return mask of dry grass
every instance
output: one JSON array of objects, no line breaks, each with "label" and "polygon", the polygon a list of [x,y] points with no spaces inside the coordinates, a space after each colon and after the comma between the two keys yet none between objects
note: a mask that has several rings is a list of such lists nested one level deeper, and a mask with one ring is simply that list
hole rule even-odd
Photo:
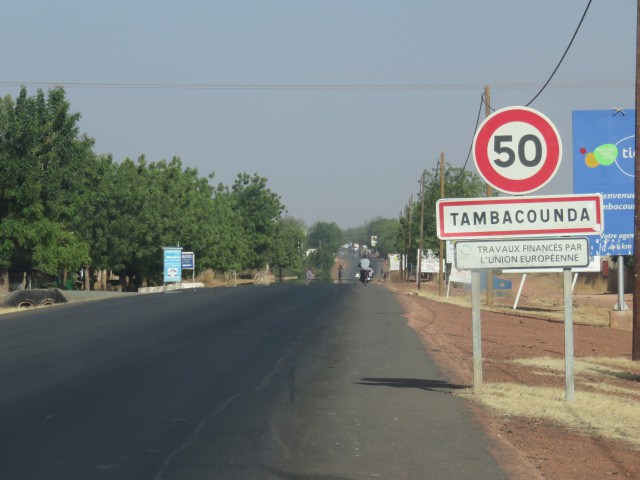
[{"label": "dry grass", "polygon": [[464,391],[461,395],[472,398],[493,409],[503,416],[522,416],[530,418],[543,418],[590,435],[625,441],[640,449],[640,412],[638,401],[599,393],[580,391],[576,393],[576,400],[571,403],[564,402],[564,389],[545,387],[536,387],[507,383],[496,383],[483,385],[483,395],[475,397],[471,391]]},{"label": "dry grass", "polygon": [[[564,321],[564,304],[562,298],[549,298],[541,296],[535,298],[535,308],[519,305],[517,310],[512,309],[513,299],[496,297],[494,307],[490,310],[501,313],[514,314],[525,317],[544,318],[560,321]],[[392,283],[387,285],[390,290],[427,298],[438,302],[471,308],[471,292],[460,288],[451,288],[450,297],[446,297],[446,285],[444,296],[439,296],[437,290],[432,288],[425,288],[418,290],[413,286],[398,284],[397,286]],[[577,324],[597,326],[609,326],[609,318],[607,309],[599,306],[583,303],[578,305],[574,303],[573,314],[573,322]],[[487,310],[485,303],[485,296],[484,291],[480,297],[482,310]],[[544,274],[549,276],[549,281],[553,284],[556,274]]]},{"label": "dry grass", "polygon": [[195,278],[195,282],[203,283],[207,287],[213,287],[230,286],[248,283],[253,283],[254,279],[241,279],[239,276],[232,273],[218,274],[211,269],[205,269],[197,274]]},{"label": "dry grass", "polygon": [[[493,409],[503,416],[522,416],[530,418],[543,418],[590,435],[628,442],[640,449],[640,366],[635,362],[622,358],[585,357],[575,359],[576,388],[575,401],[571,403],[565,402],[564,389],[558,388],[520,385],[513,383],[496,383],[483,385],[483,394],[479,396],[473,395],[472,391],[461,391],[461,395],[479,402]],[[545,375],[563,376],[564,366],[564,359],[558,358],[540,357],[514,360],[516,364],[532,368],[536,374]]]},{"label": "dry grass", "polygon": [[[600,377],[608,377],[614,379],[626,380],[637,383],[640,390],[640,366],[637,362],[624,358],[592,357],[579,357],[574,360],[574,367],[576,375],[582,374],[587,375],[594,375]],[[541,357],[531,358],[513,360],[513,362],[524,366],[530,366],[538,369],[549,370],[557,372],[564,372],[564,360],[559,358]]]},{"label": "dry grass", "polygon": [[588,274],[579,274],[574,290],[574,294],[600,294],[607,293],[608,289],[608,284],[607,279],[603,278],[600,274]]}]

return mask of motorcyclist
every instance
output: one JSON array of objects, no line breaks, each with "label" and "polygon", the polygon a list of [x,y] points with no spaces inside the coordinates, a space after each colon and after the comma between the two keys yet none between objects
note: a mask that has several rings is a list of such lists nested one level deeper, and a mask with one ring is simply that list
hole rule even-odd
[{"label": "motorcyclist", "polygon": [[374,271],[371,267],[371,263],[369,259],[365,257],[361,259],[358,265],[360,268],[360,279],[362,283],[365,283],[365,279],[368,278],[370,281],[373,277]]}]

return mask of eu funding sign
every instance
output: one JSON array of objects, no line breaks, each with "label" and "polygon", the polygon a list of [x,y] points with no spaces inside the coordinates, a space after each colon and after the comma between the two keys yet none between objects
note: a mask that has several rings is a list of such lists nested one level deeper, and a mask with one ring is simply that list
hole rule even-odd
[{"label": "eu funding sign", "polygon": [[590,263],[588,239],[584,237],[559,237],[557,238],[532,238],[522,239],[457,241],[455,247],[455,264],[457,269],[463,270],[526,268],[563,268],[586,267]]},{"label": "eu funding sign", "polygon": [[443,199],[436,202],[436,222],[437,234],[440,239],[472,239],[504,237],[539,237],[563,235],[576,235],[597,234],[602,231],[603,223],[602,196],[598,194],[585,195],[494,198]]}]

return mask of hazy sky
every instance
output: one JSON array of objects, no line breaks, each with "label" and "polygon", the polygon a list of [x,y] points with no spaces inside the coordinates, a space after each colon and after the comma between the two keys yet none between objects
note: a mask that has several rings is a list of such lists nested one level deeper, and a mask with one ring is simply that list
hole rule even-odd
[{"label": "hazy sky", "polygon": [[[96,139],[96,153],[111,153],[117,161],[145,154],[149,162],[179,156],[186,166],[196,167],[203,176],[215,171],[215,182],[231,184],[239,172],[257,173],[267,178],[269,187],[281,196],[290,215],[303,219],[309,225],[318,220],[335,221],[342,227],[356,226],[376,216],[397,217],[412,193],[416,194],[421,170],[434,168],[440,151],[453,166],[462,166],[469,150],[484,85],[490,85],[493,108],[527,104],[553,70],[569,42],[587,4],[587,0],[477,0],[473,1],[385,0],[195,0],[173,1],[10,0],[3,2],[0,35],[0,95],[16,96],[22,83],[31,91],[58,83],[64,85],[73,111],[82,113],[81,131]],[[636,2],[629,0],[594,0],[572,47],[551,84],[531,106],[544,113],[557,125],[565,149],[559,173],[539,194],[572,193],[571,111],[582,109],[634,108]]]}]

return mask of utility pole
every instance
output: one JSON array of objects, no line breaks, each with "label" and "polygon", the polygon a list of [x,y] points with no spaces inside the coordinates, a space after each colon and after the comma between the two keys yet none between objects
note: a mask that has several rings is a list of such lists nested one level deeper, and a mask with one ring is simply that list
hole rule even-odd
[{"label": "utility pole", "polygon": [[634,217],[634,267],[633,308],[632,343],[632,360],[636,361],[640,360],[640,252],[640,162],[638,162],[638,157],[640,150],[640,124],[639,120],[640,104],[640,0],[637,0],[636,62],[636,79],[635,102],[635,110],[636,114],[635,121],[635,172],[634,187],[635,197],[634,204],[635,208]]},{"label": "utility pole", "polygon": [[[444,241],[440,239],[439,246],[439,279],[438,284],[439,292],[439,296],[443,296],[443,280],[444,274],[443,261]],[[441,152],[440,157],[440,198],[443,199],[445,194],[444,189],[445,184],[444,179],[444,154],[445,153]]]},{"label": "utility pole", "polygon": [[[401,280],[404,280],[404,263],[403,259],[404,255],[403,252],[404,248],[400,248],[400,255],[399,262],[400,272],[400,276]],[[402,210],[399,215],[399,225],[402,233],[403,241],[406,236],[403,225],[403,217]]]},{"label": "utility pole", "polygon": [[424,169],[421,176],[420,198],[421,202],[420,221],[420,234],[418,254],[417,279],[416,278],[417,289],[420,290],[421,288],[421,263],[423,251],[423,243],[424,221],[424,210],[425,182],[425,173]]},{"label": "utility pole", "polygon": [[412,216],[413,194],[411,194],[409,200],[409,204],[407,205],[408,213],[408,232],[407,255],[407,266],[406,264],[407,272],[407,279],[411,278],[410,277],[410,259],[409,261],[411,251],[412,239]]},{"label": "utility pole", "polygon": [[[493,270],[487,270],[486,279],[486,306],[489,308],[493,308],[494,304],[493,277]],[[485,85],[485,117],[489,117],[491,113],[490,100],[490,87]],[[487,184],[486,187],[486,197],[493,197],[493,191],[491,186]]]}]

